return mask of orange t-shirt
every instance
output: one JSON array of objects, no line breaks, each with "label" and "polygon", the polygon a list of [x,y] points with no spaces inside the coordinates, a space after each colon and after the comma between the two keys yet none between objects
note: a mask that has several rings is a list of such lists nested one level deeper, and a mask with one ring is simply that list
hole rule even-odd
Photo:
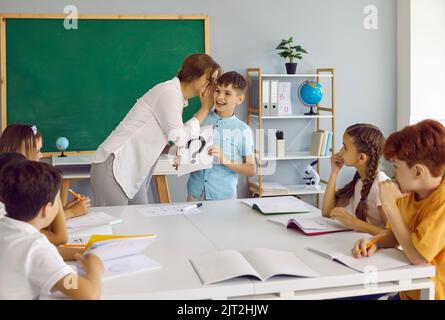
[{"label": "orange t-shirt", "polygon": [[[427,261],[436,267],[436,275],[433,279],[435,283],[435,299],[445,300],[445,179],[443,179],[441,184],[428,198],[418,201],[415,200],[415,194],[413,193],[409,196],[402,198],[397,201],[397,205],[404,220],[411,232],[411,239],[415,248]],[[402,299],[420,299],[420,290],[404,291],[400,295]]]}]

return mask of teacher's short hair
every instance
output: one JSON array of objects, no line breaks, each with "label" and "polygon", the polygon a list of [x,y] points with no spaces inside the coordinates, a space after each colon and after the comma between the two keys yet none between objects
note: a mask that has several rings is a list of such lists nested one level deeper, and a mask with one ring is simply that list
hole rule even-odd
[{"label": "teacher's short hair", "polygon": [[217,76],[219,76],[222,72],[220,65],[213,60],[209,55],[201,53],[196,53],[186,57],[177,75],[177,76],[181,82],[191,82],[201,77],[206,73],[213,76],[213,73],[218,72]]}]

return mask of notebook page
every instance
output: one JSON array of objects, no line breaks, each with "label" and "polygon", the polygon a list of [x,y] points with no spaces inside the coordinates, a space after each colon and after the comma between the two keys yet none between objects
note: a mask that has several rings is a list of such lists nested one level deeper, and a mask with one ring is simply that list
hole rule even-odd
[{"label": "notebook page", "polygon": [[83,216],[77,217],[67,220],[67,228],[71,229],[82,228],[88,228],[95,227],[108,224],[113,225],[122,222],[122,219],[117,218],[103,212],[92,212]]},{"label": "notebook page", "polygon": [[412,264],[411,263],[402,251],[394,248],[390,248],[386,249],[382,249],[378,250],[375,254],[370,257],[363,257],[358,259],[349,254],[335,259],[351,268],[361,272],[366,272],[372,270],[376,270],[381,271],[391,269],[408,265]]},{"label": "notebook page", "polygon": [[210,284],[242,276],[248,276],[246,275],[254,276],[260,279],[259,275],[240,253],[234,250],[222,250],[190,259],[191,262],[194,268],[201,280],[203,284]]},{"label": "notebook page", "polygon": [[275,275],[287,275],[305,277],[317,277],[319,275],[305,264],[291,252],[262,248],[256,248],[242,253],[246,259],[257,271],[261,277],[262,280],[266,280]]},{"label": "notebook page", "polygon": [[86,250],[84,254],[92,253],[98,256],[103,261],[114,259],[118,258],[142,253],[154,240],[157,236],[152,236],[148,237],[128,238],[118,239],[114,239],[98,242],[94,244]]}]

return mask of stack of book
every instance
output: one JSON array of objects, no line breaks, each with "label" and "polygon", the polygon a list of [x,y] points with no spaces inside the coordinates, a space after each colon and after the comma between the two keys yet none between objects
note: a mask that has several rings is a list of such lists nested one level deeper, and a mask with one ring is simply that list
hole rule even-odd
[{"label": "stack of book", "polygon": [[331,153],[333,135],[331,131],[323,130],[319,129],[312,134],[310,153],[313,156],[329,156]]}]

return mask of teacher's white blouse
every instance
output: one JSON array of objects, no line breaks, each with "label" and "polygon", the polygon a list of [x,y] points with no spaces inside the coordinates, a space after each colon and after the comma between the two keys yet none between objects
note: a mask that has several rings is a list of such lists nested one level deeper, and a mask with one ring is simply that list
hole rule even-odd
[{"label": "teacher's white blouse", "polygon": [[110,155],[114,153],[113,173],[116,180],[122,188],[129,199],[134,197],[169,140],[174,142],[179,147],[185,145],[190,138],[199,135],[200,125],[198,119],[194,117],[184,124],[182,120],[183,108],[189,104],[183,97],[179,79],[175,76],[173,79],[156,85],[140,98],[126,116],[99,147],[93,160],[94,163],[104,162]]}]

